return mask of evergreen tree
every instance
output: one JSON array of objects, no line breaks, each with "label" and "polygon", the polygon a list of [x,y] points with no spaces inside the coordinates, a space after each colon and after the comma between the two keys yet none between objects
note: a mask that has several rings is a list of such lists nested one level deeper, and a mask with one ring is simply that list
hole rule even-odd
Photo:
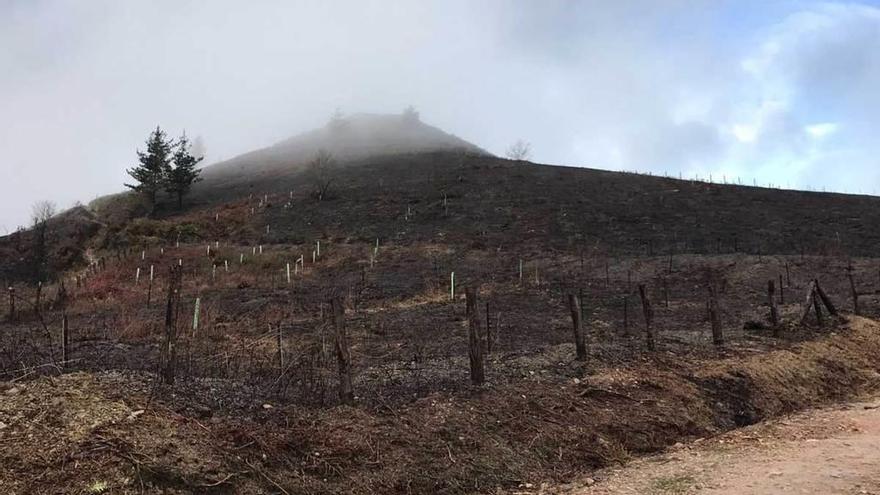
[{"label": "evergreen tree", "polygon": [[169,168],[166,179],[166,191],[177,196],[178,209],[182,207],[182,201],[183,197],[190,189],[194,183],[200,181],[199,175],[201,171],[195,167],[203,158],[202,156],[198,157],[194,157],[191,153],[191,146],[184,132],[178,142],[173,157],[174,168]]},{"label": "evergreen tree", "polygon": [[133,184],[125,184],[125,186],[146,195],[150,202],[151,207],[155,209],[157,193],[165,183],[169,174],[172,142],[166,138],[165,133],[157,126],[156,130],[151,133],[146,143],[147,147],[146,152],[137,151],[139,165],[126,171],[137,183]]}]

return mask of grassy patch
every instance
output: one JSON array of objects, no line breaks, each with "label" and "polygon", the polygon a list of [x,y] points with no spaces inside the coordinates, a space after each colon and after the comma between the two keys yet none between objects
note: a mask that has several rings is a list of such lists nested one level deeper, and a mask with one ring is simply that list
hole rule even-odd
[{"label": "grassy patch", "polygon": [[664,494],[685,494],[695,485],[696,481],[692,476],[680,475],[678,476],[664,477],[658,478],[652,482],[651,489],[651,493]]}]

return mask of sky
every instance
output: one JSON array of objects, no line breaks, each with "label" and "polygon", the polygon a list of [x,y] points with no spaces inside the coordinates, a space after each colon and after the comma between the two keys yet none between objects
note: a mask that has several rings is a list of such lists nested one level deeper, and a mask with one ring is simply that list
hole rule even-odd
[{"label": "sky", "polygon": [[120,190],[150,130],[160,125],[170,133],[202,137],[207,164],[264,146],[326,123],[334,111],[396,113],[413,104],[423,120],[500,155],[518,138],[530,142],[535,162],[776,185],[782,187],[875,194],[880,175],[880,5],[875,2],[828,2],[789,0],[539,0],[307,1],[149,0],[0,0],[0,236],[28,222],[32,203],[50,199],[63,208]]}]

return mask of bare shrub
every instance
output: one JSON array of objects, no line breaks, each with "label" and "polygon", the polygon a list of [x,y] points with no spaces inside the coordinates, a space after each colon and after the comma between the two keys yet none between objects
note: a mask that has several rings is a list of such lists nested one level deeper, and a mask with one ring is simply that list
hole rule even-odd
[{"label": "bare shrub", "polygon": [[508,148],[505,154],[510,160],[522,161],[529,160],[531,156],[531,144],[521,139],[518,139]]},{"label": "bare shrub", "polygon": [[326,199],[331,191],[331,187],[335,178],[336,162],[332,154],[328,151],[323,149],[318,151],[312,160],[308,163],[306,172],[313,186],[313,196],[319,201]]}]

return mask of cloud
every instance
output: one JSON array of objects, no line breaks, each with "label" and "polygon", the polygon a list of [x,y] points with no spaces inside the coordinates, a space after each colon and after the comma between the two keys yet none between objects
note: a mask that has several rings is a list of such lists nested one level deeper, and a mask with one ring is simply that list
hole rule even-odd
[{"label": "cloud", "polygon": [[[409,104],[417,105],[423,119],[499,154],[518,137],[532,142],[535,161],[606,168],[750,178],[772,183],[853,190],[878,179],[876,134],[880,116],[880,9],[853,3],[682,0],[597,2],[531,2],[443,0],[431,2],[353,1],[319,2],[267,0],[252,5],[230,0],[130,2],[58,0],[0,3],[0,119],[5,129],[0,135],[0,197],[0,232],[26,220],[32,202],[48,197],[63,205],[120,189],[137,147],[157,123],[171,132],[202,136],[211,161],[248,151],[323,124],[337,106],[346,112],[397,112]],[[826,174],[828,167],[847,168],[847,173]]]},{"label": "cloud", "polygon": [[831,135],[837,131],[838,125],[834,123],[821,123],[819,124],[807,125],[804,129],[807,134],[811,137],[815,139],[822,139],[826,137]]},{"label": "cloud", "polygon": [[[839,189],[856,192],[867,183],[876,183],[878,146],[872,136],[880,126],[880,100],[870,88],[880,84],[880,10],[865,5],[822,3],[791,14],[768,28],[762,40],[743,57],[740,84],[744,89],[738,113],[745,121],[734,126],[737,143],[732,144],[727,152],[727,163],[748,163],[747,171],[761,174],[765,181],[801,187]],[[842,175],[828,173],[841,167],[859,172]],[[862,176],[861,182],[850,175]]]}]

